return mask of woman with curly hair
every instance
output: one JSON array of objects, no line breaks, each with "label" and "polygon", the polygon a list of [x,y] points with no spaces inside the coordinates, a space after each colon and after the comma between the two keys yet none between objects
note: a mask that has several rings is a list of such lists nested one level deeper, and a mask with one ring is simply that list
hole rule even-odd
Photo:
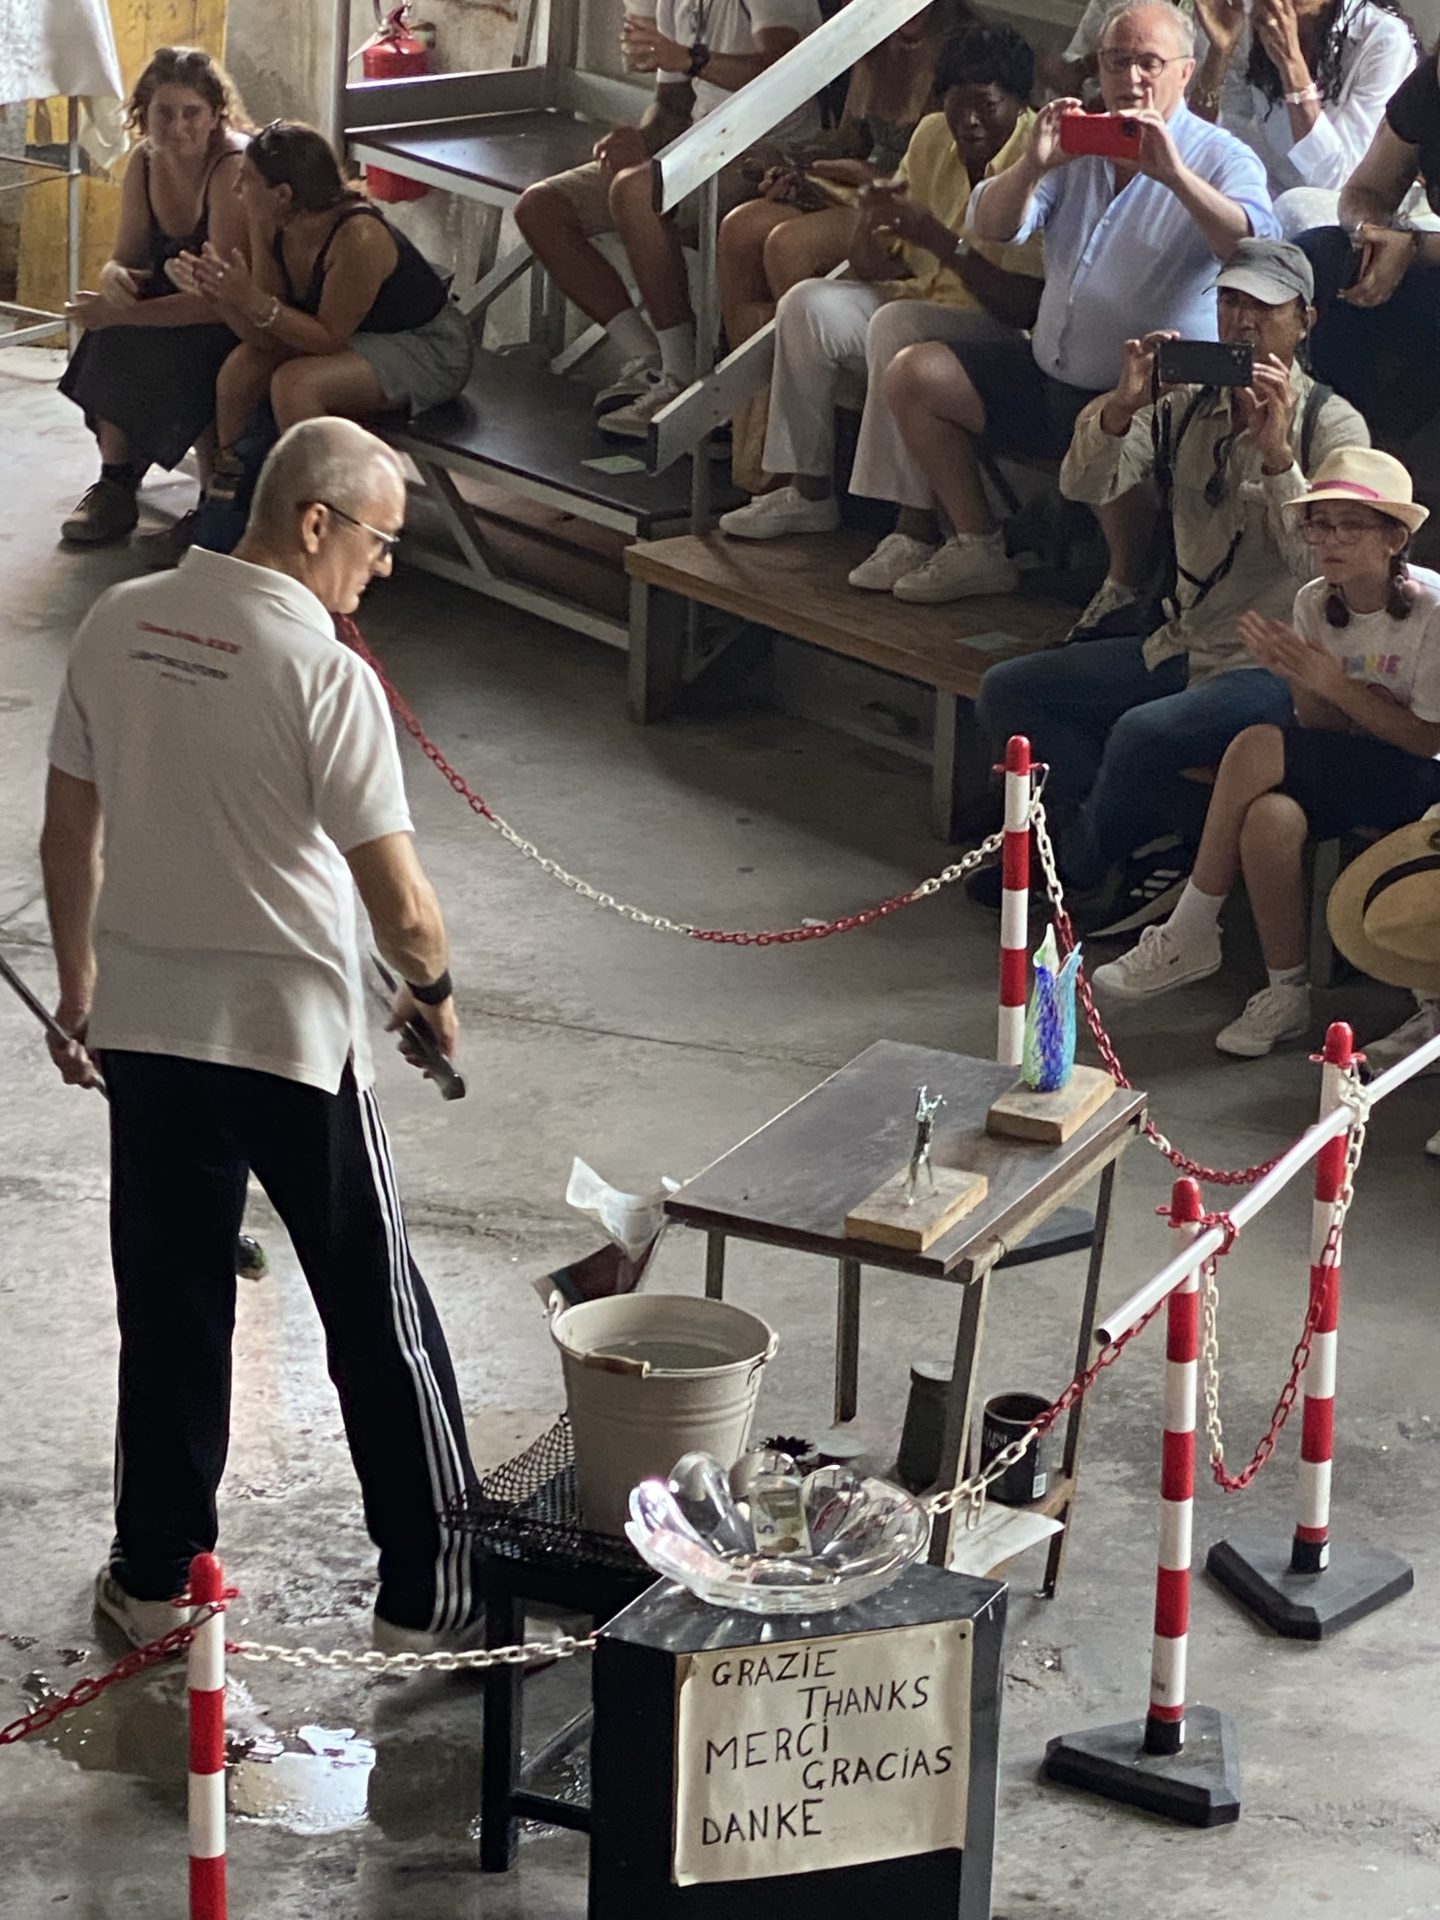
[{"label": "woman with curly hair", "polygon": [[1196,16],[1210,47],[1192,83],[1188,103],[1197,114],[1215,120],[1251,145],[1264,161],[1283,237],[1335,221],[1339,191],[1369,148],[1389,99],[1417,63],[1414,32],[1394,0],[1256,0],[1252,11],[1246,0],[1194,0]]},{"label": "woman with curly hair", "polygon": [[209,240],[226,253],[246,247],[245,213],[234,190],[250,126],[233,84],[213,57],[200,48],[168,47],[158,50],[140,77],[127,107],[127,125],[139,141],[125,172],[114,253],[101,270],[97,290],[78,292],[66,311],[84,332],[59,387],[82,408],[99,445],[101,474],[61,526],[66,541],[91,545],[122,539],[137,525],[137,488],[151,463],[173,468],[198,443],[204,464],[218,372],[237,340],[206,299],[176,289],[169,265],[183,251],[199,252]]}]

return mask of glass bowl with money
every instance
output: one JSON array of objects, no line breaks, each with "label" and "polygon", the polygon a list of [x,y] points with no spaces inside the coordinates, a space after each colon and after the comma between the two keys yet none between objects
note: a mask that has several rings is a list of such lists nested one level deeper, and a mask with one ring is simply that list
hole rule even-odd
[{"label": "glass bowl with money", "polygon": [[839,1610],[877,1593],[926,1552],[929,1516],[912,1496],[885,1481],[831,1465],[803,1475],[789,1455],[759,1449],[743,1455],[729,1473],[708,1453],[686,1453],[666,1479],[646,1479],[630,1493],[627,1538],[650,1567],[712,1605],[764,1614],[811,1614]]}]

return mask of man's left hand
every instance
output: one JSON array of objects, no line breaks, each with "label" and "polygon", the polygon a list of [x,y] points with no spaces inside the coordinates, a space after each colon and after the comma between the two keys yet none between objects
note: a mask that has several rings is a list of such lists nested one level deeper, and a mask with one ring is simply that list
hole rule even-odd
[{"label": "man's left hand", "polygon": [[1273,473],[1287,471],[1295,462],[1291,432],[1297,404],[1288,369],[1272,354],[1264,361],[1255,363],[1252,386],[1235,390],[1234,404],[1247,436],[1260,451],[1263,468]]},{"label": "man's left hand", "polygon": [[63,1003],[56,1009],[55,1020],[72,1036],[68,1044],[63,1044],[47,1032],[47,1044],[53,1060],[66,1084],[88,1088],[97,1086],[101,1076],[85,1045],[88,1028],[88,1010],[69,1006]]},{"label": "man's left hand", "polygon": [[654,21],[631,16],[625,19],[621,34],[622,50],[627,68],[634,72],[665,72],[687,74],[692,54],[689,47],[659,32]]},{"label": "man's left hand", "polygon": [[1136,164],[1141,172],[1173,190],[1183,176],[1185,169],[1165,119],[1158,111],[1149,108],[1125,113],[1122,118],[1138,121],[1141,127],[1140,151]]}]

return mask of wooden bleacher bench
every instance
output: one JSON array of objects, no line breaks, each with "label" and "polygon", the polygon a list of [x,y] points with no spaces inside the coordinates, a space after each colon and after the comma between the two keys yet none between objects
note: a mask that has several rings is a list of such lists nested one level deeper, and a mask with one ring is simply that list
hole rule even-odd
[{"label": "wooden bleacher bench", "polygon": [[1015,596],[971,598],[931,608],[849,588],[845,576],[874,546],[873,536],[843,531],[830,535],[756,542],[730,540],[719,534],[641,540],[627,549],[624,563],[631,579],[630,680],[632,713],[643,722],[660,718],[677,702],[689,675],[687,603],[698,604],[926,686],[934,691],[931,822],[937,837],[949,840],[971,823],[989,786],[992,754],[974,721],[973,703],[987,667],[1052,645],[1073,621],[1073,610],[1057,602]]}]

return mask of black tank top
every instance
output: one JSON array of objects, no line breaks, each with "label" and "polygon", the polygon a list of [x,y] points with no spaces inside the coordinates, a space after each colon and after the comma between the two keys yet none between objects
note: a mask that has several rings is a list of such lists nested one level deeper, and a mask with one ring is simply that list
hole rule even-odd
[{"label": "black tank top", "polygon": [[151,278],[143,293],[148,297],[172,294],[175,290],[164,271],[167,262],[183,252],[200,253],[208,237],[209,193],[214,173],[219,164],[237,150],[228,148],[213,158],[203,180],[199,218],[193,232],[182,236],[169,235],[162,227],[151,198],[150,155],[148,148],[142,148],[141,158],[144,174],[143,182],[148,219],[147,256]]},{"label": "black tank top", "polygon": [[315,259],[308,284],[302,292],[296,291],[284,258],[282,234],[276,233],[272,248],[284,282],[288,304],[311,315],[318,313],[325,280],[328,255],[337,233],[348,220],[362,216],[379,220],[397,246],[396,265],[378,290],[371,308],[356,326],[356,332],[393,333],[413,331],[427,324],[444,308],[448,295],[447,282],[405,235],[392,226],[376,208],[364,201],[341,210]]}]

